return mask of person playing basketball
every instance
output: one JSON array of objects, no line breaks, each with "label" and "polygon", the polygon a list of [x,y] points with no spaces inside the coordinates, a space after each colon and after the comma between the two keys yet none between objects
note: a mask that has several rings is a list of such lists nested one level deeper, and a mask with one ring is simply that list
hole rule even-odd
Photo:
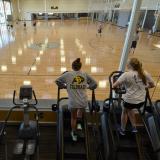
[{"label": "person playing basketball", "polygon": [[139,31],[137,30],[133,37],[133,39],[130,51],[131,52],[134,54],[135,50],[137,46],[137,42],[139,39]]},{"label": "person playing basketball", "polygon": [[103,28],[102,23],[100,23],[100,25],[98,27],[98,33],[100,36],[100,38],[102,34],[102,30]]}]

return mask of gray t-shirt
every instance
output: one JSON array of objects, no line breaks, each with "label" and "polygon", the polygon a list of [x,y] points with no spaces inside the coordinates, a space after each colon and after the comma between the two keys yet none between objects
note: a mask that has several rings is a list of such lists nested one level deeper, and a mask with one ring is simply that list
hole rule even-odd
[{"label": "gray t-shirt", "polygon": [[80,71],[69,71],[71,72],[67,72],[62,75],[57,79],[56,78],[56,83],[66,84],[67,88],[67,90],[69,98],[69,105],[68,103],[69,108],[84,108],[88,106],[88,102],[86,90],[89,86],[90,89],[95,89],[97,87],[97,83],[96,82],[92,77],[85,73]]},{"label": "gray t-shirt", "polygon": [[[146,87],[144,83],[143,84],[142,79],[139,78],[138,73],[137,71],[128,71],[130,72],[126,72],[119,77],[118,82],[123,83],[125,85],[126,89],[126,94],[123,94],[122,97],[124,101],[132,104],[137,104],[145,101],[146,91]],[[151,77],[147,72],[145,72],[145,76],[146,76],[147,83],[150,82],[154,83],[152,78]]]}]

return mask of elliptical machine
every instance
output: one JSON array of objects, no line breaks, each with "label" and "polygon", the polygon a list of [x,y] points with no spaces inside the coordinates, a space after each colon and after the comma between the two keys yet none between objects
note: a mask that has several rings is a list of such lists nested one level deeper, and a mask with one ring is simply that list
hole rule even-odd
[{"label": "elliptical machine", "polygon": [[68,108],[68,106],[69,105],[65,104],[64,100],[68,100],[68,97],[62,97],[60,96],[60,92],[62,89],[66,89],[66,86],[59,86],[58,89],[57,100],[57,104],[53,104],[52,106],[52,110],[55,111],[57,111],[57,149],[56,147],[57,153],[57,158],[55,159],[59,160],[74,159],[74,160],[79,159],[84,159],[89,160],[89,156],[88,133],[88,128],[86,116],[83,117],[81,122],[83,127],[83,131],[82,129],[83,134],[79,136],[79,139],[75,146],[74,144],[75,144],[71,139],[70,132],[71,128],[70,124],[71,114]]},{"label": "elliptical machine", "polygon": [[119,87],[115,88],[113,88],[113,83],[117,81],[117,79],[124,73],[120,71],[114,71],[109,75],[110,93],[109,98],[105,99],[103,103],[103,111],[104,111],[101,117],[101,123],[103,130],[102,129],[102,134],[104,153],[104,159],[106,160],[110,160],[110,159],[114,160],[120,158],[118,157],[125,159],[124,157],[127,155],[134,159],[139,159],[140,154],[138,149],[139,143],[137,138],[137,134],[131,132],[131,125],[129,121],[128,122],[126,128],[126,135],[124,136],[120,134],[119,135],[121,121],[122,103],[122,95],[126,93],[126,90],[124,85],[120,85]]},{"label": "elliptical machine", "polygon": [[[82,130],[78,135],[78,139],[77,143],[73,142],[71,139],[70,132],[71,128],[70,124],[71,118],[71,114],[68,108],[68,105],[64,102],[62,101],[68,100],[68,97],[62,97],[60,96],[60,92],[62,89],[66,89],[66,86],[60,85],[62,86],[58,86],[57,103],[52,105],[52,109],[53,111],[57,111],[57,158],[55,159],[60,160],[74,159],[74,160],[78,159],[83,159],[90,160],[90,151],[88,131],[88,124],[87,119],[85,114],[82,119],[83,120],[78,121],[78,123],[81,123],[83,129]],[[97,102],[95,96],[95,92],[96,91],[92,90],[92,100],[89,106],[90,113],[91,112],[99,112],[100,108],[100,107]]]},{"label": "elliptical machine", "polygon": [[[16,141],[15,146],[13,150],[13,157],[15,158],[19,157],[23,157],[24,160],[30,160],[33,158],[36,151],[37,149],[38,151],[38,143],[40,134],[39,129],[39,125],[38,110],[36,106],[38,102],[35,93],[33,89],[32,91],[32,86],[26,85],[20,87],[19,98],[19,100],[18,103],[15,99],[16,95],[16,91],[14,89],[13,98],[13,104],[16,106],[14,106],[10,109],[4,122],[3,129],[2,127],[1,133],[5,135],[8,121],[13,110],[18,109],[22,109],[23,111],[23,117],[24,117],[23,121],[20,125],[18,132],[18,138]],[[35,110],[35,121],[30,120],[29,112],[31,108]],[[32,95],[34,96],[34,100],[32,100]],[[37,158],[38,159],[39,159],[38,155]]]},{"label": "elliptical machine", "polygon": [[[116,122],[120,123],[120,119],[118,122],[118,113],[120,116],[120,112],[121,100],[122,100],[121,95],[126,93],[125,92],[125,88],[122,84],[119,88],[113,89],[112,84],[114,82],[118,79],[123,72],[119,71],[115,71],[114,73],[113,71],[109,77],[110,89],[110,96],[108,99],[104,100],[104,114],[102,117],[102,121],[103,127],[104,125],[106,129],[105,133],[103,130],[102,134],[104,138],[108,140],[109,144],[104,146],[104,151],[108,154],[105,154],[105,160],[118,158],[112,154],[111,150],[116,151],[116,152],[123,147],[123,151],[125,146],[121,146],[121,142],[124,138],[128,136],[129,140],[133,140],[134,136],[130,137],[128,133],[127,134],[127,135],[123,137],[121,136],[116,132],[116,134],[112,134],[114,133],[112,122],[116,124],[118,124]],[[139,128],[140,131],[136,134],[135,133],[135,137],[137,142],[137,149],[135,148],[138,152],[139,158],[143,159],[147,159],[146,157],[152,158],[158,160],[160,160],[160,133],[159,120],[158,105],[159,101],[156,102],[154,107],[151,101],[149,93],[148,89],[146,92],[146,97],[144,106],[137,110],[143,123],[145,130],[145,132],[149,141],[149,145],[153,147],[149,148],[150,150],[145,151],[144,147],[145,145],[142,140],[145,138],[141,136],[141,134],[144,136],[141,132],[141,129]],[[131,146],[127,145],[127,150],[131,148],[133,149],[130,151],[134,151],[134,146]],[[119,125],[116,125],[115,129],[119,128]],[[129,127],[126,129],[130,130],[129,124],[127,127]],[[104,141],[106,145],[107,144],[107,140],[106,142]],[[113,94],[115,91],[115,97]],[[150,156],[150,153],[147,152],[152,152]],[[112,117],[111,116],[111,112],[112,114],[113,112]]]},{"label": "elliptical machine", "polygon": [[153,156],[152,154],[153,159],[160,160],[160,126],[160,117],[158,101],[156,101],[154,105],[152,102],[149,93],[148,89],[146,92],[146,98],[145,103],[143,108],[138,110],[138,111],[140,115],[145,128],[149,139],[152,146],[153,152]]}]

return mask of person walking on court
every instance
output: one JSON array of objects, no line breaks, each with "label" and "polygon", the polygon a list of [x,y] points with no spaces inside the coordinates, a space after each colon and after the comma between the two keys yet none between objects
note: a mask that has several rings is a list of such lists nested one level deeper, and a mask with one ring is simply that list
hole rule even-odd
[{"label": "person walking on court", "polygon": [[117,81],[113,84],[113,88],[115,88],[122,84],[124,84],[126,88],[126,94],[123,94],[122,96],[123,102],[124,100],[123,106],[121,118],[121,124],[120,133],[121,135],[125,135],[125,130],[128,118],[129,118],[130,121],[132,125],[132,132],[136,133],[137,131],[136,127],[136,123],[134,111],[133,109],[139,108],[144,105],[146,94],[146,88],[151,88],[155,87],[154,81],[153,80],[149,74],[145,71],[143,71],[142,65],[140,61],[136,58],[131,58],[128,62],[127,67],[129,71],[122,74]]},{"label": "person walking on court", "polygon": [[36,20],[33,20],[33,27],[36,27],[37,23]]},{"label": "person walking on court", "polygon": [[77,141],[76,129],[77,129],[81,130],[82,128],[81,124],[77,124],[77,119],[82,119],[82,118],[84,115],[85,108],[88,106],[88,103],[86,90],[89,86],[89,89],[95,89],[97,88],[97,84],[95,80],[90,76],[86,73],[81,71],[82,64],[79,57],[75,61],[73,61],[72,66],[73,71],[66,72],[58,78],[55,81],[58,86],[62,86],[66,85],[67,90],[69,98],[69,101],[68,106],[71,112],[71,126],[72,130],[71,133],[72,139],[73,141]]},{"label": "person walking on court", "polygon": [[24,20],[24,28],[26,28],[26,22]]},{"label": "person walking on court", "polygon": [[139,39],[139,31],[137,29],[136,33],[134,33],[133,37],[133,41],[132,42],[130,52],[132,52],[134,54],[137,44],[137,42]]},{"label": "person walking on court", "polygon": [[102,23],[100,23],[100,25],[98,27],[98,31],[96,32],[99,32],[95,35],[98,35],[99,34],[101,38],[102,33],[102,29],[103,29]]}]

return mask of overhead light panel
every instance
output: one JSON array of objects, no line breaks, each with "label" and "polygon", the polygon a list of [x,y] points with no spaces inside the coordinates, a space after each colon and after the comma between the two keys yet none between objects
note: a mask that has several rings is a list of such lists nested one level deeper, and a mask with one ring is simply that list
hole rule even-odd
[{"label": "overhead light panel", "polygon": [[107,80],[100,80],[98,84],[99,88],[106,88],[107,86]]},{"label": "overhead light panel", "polygon": [[160,44],[154,44],[155,47],[160,48]]},{"label": "overhead light panel", "polygon": [[43,50],[40,50],[39,53],[41,55],[43,55],[44,51],[43,53]]},{"label": "overhead light panel", "polygon": [[66,71],[67,71],[66,67],[61,67],[61,73],[65,72]]},{"label": "overhead light panel", "polygon": [[93,66],[91,68],[91,73],[97,73],[97,67]]},{"label": "overhead light panel", "polygon": [[18,50],[18,55],[22,55],[22,49],[20,47]]},{"label": "overhead light panel", "polygon": [[63,55],[61,58],[61,62],[64,63],[65,61],[65,57]]},{"label": "overhead light panel", "polygon": [[86,53],[86,51],[82,51],[82,55],[85,55]]},{"label": "overhead light panel", "polygon": [[91,58],[89,57],[85,59],[85,63],[86,65],[90,65],[91,63]]},{"label": "overhead light panel", "polygon": [[39,62],[40,61],[40,57],[38,57],[40,56],[36,57],[36,62]]},{"label": "overhead light panel", "polygon": [[4,72],[8,71],[7,70],[7,66],[6,65],[2,65],[1,67],[1,71]]},{"label": "overhead light panel", "polygon": [[32,66],[31,69],[31,71],[36,71],[37,69],[37,67],[36,66]]},{"label": "overhead light panel", "polygon": [[12,56],[11,61],[12,59],[12,64],[16,64],[16,57],[14,56]]},{"label": "overhead light panel", "polygon": [[66,55],[65,54],[65,51],[64,50],[60,50],[61,57],[62,56]]},{"label": "overhead light panel", "polygon": [[61,37],[60,42],[60,44],[64,44],[64,41]]},{"label": "overhead light panel", "polygon": [[52,67],[47,67],[47,72],[54,72],[54,68]]},{"label": "overhead light panel", "polygon": [[31,85],[31,81],[27,80],[24,80],[23,83],[23,85]]},{"label": "overhead light panel", "polygon": [[24,49],[28,48],[27,47],[26,43],[25,45],[24,43]]}]

